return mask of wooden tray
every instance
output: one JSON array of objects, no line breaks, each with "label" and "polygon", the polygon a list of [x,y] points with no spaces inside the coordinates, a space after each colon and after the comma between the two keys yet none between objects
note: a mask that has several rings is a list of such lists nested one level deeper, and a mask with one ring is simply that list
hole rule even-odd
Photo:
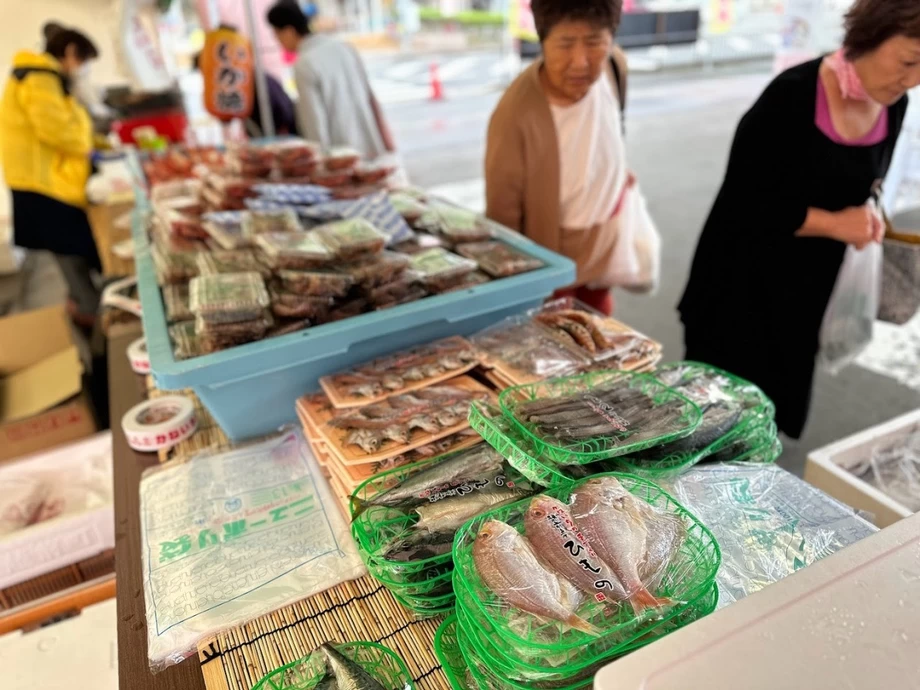
[{"label": "wooden tray", "polygon": [[[469,426],[468,420],[464,419],[451,427],[447,427],[433,434],[417,429],[413,431],[408,444],[401,444],[388,440],[384,441],[377,452],[368,455],[355,446],[346,446],[344,442],[349,432],[331,427],[325,424],[336,415],[314,396],[302,398],[297,402],[298,410],[305,418],[305,423],[318,430],[321,436],[325,440],[330,451],[343,465],[365,465],[387,460],[395,455],[413,450],[461,431]],[[481,394],[484,399],[495,400],[494,393],[478,382],[467,376],[464,376],[444,382],[444,384]]]},{"label": "wooden tray", "polygon": [[413,358],[418,358],[419,364],[428,364],[435,360],[436,356],[432,351],[437,347],[453,347],[459,349],[466,349],[475,354],[477,350],[470,342],[461,337],[452,337],[433,343],[380,358],[358,368],[321,378],[320,383],[332,404],[337,408],[355,408],[383,401],[389,396],[407,393],[444,382],[468,372],[479,364],[478,359],[453,370],[447,371],[437,376],[426,378],[419,381],[406,381],[404,386],[398,389],[386,391],[380,395],[373,397],[364,397],[348,395],[342,387],[336,385],[335,378],[349,374],[366,374],[366,370],[378,368],[382,374],[407,366]]}]

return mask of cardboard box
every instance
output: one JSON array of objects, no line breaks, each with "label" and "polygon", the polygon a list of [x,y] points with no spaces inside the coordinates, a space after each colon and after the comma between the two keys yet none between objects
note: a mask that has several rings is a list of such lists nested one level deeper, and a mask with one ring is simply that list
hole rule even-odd
[{"label": "cardboard box", "polygon": [[83,367],[63,305],[26,312],[0,319],[0,462],[44,450],[91,435],[97,430],[88,398],[81,394]]},{"label": "cardboard box", "polygon": [[920,429],[920,409],[879,425],[868,429],[810,453],[807,460],[804,479],[811,484],[851,507],[868,512],[872,515],[874,524],[883,528],[912,515],[913,511],[875,487],[861,480],[851,472],[853,468],[865,462],[876,448],[892,445]]},{"label": "cardboard box", "polygon": [[890,527],[675,632],[602,668],[595,678],[594,690],[839,690],[843,688],[903,690],[920,688],[916,653],[920,624],[915,605],[920,559],[920,514]]}]

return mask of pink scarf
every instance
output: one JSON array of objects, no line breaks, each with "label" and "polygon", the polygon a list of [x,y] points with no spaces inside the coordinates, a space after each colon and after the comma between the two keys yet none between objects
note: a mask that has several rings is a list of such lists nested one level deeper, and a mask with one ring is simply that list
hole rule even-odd
[{"label": "pink scarf", "polygon": [[852,62],[848,61],[844,54],[843,48],[826,58],[826,63],[835,73],[843,98],[863,102],[868,102],[872,100],[866,91],[858,74]]}]

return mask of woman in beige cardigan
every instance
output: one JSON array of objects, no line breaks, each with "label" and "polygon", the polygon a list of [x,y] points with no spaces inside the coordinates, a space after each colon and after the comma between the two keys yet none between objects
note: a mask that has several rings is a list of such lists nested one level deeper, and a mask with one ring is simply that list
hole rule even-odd
[{"label": "woman in beige cardigan", "polygon": [[577,263],[577,284],[566,292],[609,314],[614,309],[610,289],[617,282],[609,269],[618,234],[617,214],[626,190],[634,183],[627,167],[622,130],[622,107],[625,101],[626,67],[624,56],[613,41],[620,19],[623,0],[533,0],[532,9],[544,56],[519,76],[502,98],[489,124],[486,158],[487,216]]}]

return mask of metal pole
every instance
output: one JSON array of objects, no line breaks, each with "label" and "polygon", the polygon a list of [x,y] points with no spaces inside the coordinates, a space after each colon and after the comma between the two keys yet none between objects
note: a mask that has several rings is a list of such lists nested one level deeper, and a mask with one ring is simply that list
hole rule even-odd
[{"label": "metal pole", "polygon": [[276,135],[272,114],[269,93],[262,60],[262,55],[258,29],[254,18],[251,0],[244,0],[247,23],[251,39],[256,77],[258,104],[261,116],[263,136],[272,137]]}]

